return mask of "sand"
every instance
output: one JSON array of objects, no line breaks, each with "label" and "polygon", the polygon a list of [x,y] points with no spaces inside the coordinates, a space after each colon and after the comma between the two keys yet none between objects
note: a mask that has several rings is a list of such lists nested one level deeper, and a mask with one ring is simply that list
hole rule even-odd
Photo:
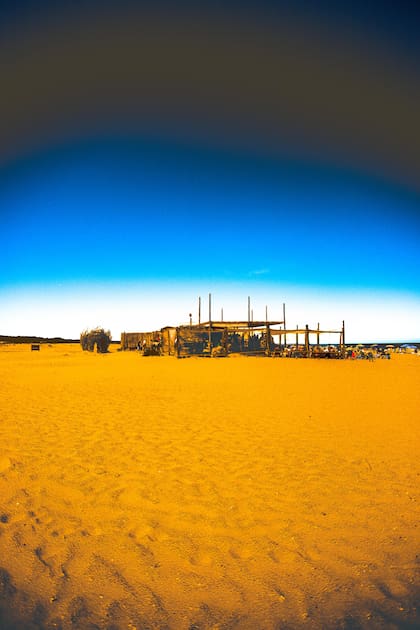
[{"label": "sand", "polygon": [[85,353],[76,345],[42,346],[39,353],[18,345],[0,347],[0,628],[164,629],[189,630],[336,628],[418,628],[420,616],[415,604],[419,594],[419,465],[420,356],[393,355],[391,361],[309,360],[233,357],[218,359],[141,357],[135,352],[118,352],[115,345],[107,355]]}]

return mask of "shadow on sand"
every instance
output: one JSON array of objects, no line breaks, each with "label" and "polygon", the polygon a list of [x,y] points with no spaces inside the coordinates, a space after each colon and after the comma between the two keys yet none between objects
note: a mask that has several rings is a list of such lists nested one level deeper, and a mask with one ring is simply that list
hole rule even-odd
[{"label": "shadow on sand", "polygon": [[[6,569],[0,568],[0,630],[64,630],[71,627],[80,630],[121,630],[134,625],[138,630],[177,630],[177,625],[172,625],[166,613],[165,619],[159,617],[152,619],[143,617],[142,611],[128,610],[124,602],[113,601],[107,608],[105,615],[100,615],[84,596],[77,596],[67,602],[65,612],[61,607],[60,614],[56,613],[58,601],[51,602],[37,601],[27,592],[20,590],[16,587],[10,574]],[[420,589],[414,585],[407,584],[407,595],[403,598],[396,598],[389,592],[384,592],[384,599],[380,602],[369,600],[355,601],[350,611],[334,618],[330,614],[328,617],[318,610],[309,613],[304,620],[283,618],[273,623],[261,619],[261,627],[277,630],[298,630],[305,627],[341,630],[353,630],[375,628],[413,630],[420,627],[420,615],[417,609],[420,593]],[[219,612],[213,611],[204,603],[192,616],[187,630],[205,630],[215,627],[225,630],[250,629],[250,620],[245,616],[229,614],[222,619]]]}]

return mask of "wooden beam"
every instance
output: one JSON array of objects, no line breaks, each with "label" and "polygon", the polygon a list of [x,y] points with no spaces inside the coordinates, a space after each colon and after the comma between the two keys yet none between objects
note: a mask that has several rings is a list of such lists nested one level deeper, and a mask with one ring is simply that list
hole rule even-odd
[{"label": "wooden beam", "polygon": [[211,325],[213,329],[217,327],[222,328],[228,328],[235,327],[245,329],[252,328],[250,329],[264,328],[267,323],[271,326],[281,325],[283,323],[280,321],[268,321],[270,322],[260,321],[251,322],[248,326],[248,322],[238,321],[211,321],[209,322],[203,322],[199,325],[193,325],[191,329],[198,328],[206,328]]}]

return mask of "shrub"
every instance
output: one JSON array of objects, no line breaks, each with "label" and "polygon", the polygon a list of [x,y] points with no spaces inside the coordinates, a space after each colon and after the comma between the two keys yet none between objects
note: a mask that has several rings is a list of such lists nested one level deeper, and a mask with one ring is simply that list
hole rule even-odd
[{"label": "shrub", "polygon": [[111,342],[112,337],[110,331],[106,331],[102,328],[96,328],[89,331],[87,330],[83,331],[80,336],[80,341],[82,349],[88,351],[93,352],[96,344],[96,349],[98,353],[106,353]]}]

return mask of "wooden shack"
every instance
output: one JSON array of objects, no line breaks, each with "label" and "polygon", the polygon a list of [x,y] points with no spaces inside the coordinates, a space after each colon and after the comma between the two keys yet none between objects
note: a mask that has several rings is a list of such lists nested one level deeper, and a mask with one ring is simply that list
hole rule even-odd
[{"label": "wooden shack", "polygon": [[153,348],[161,347],[162,335],[161,331],[153,331],[151,332],[125,332],[121,333],[121,349],[131,351],[136,350],[140,350],[144,352]]},{"label": "wooden shack", "polygon": [[142,344],[145,333],[139,332],[122,332],[121,335],[121,342],[120,340],[122,350],[137,350],[140,344]]},{"label": "wooden shack", "polygon": [[256,322],[240,321],[208,321],[197,325],[179,326],[176,330],[176,349],[175,353],[177,357],[196,355],[201,356],[224,356],[235,353],[256,355],[261,354],[270,354],[275,345],[272,338],[273,327],[282,324],[278,321]]},{"label": "wooden shack", "polygon": [[[166,355],[181,358],[192,356],[226,356],[230,354],[277,356],[308,358],[345,358],[345,334],[344,321],[341,329],[329,330],[321,330],[319,324],[314,330],[307,325],[303,328],[285,329],[282,321],[230,321],[209,321],[195,325],[167,326],[158,331],[121,334],[121,350],[140,350],[143,354]],[[321,335],[334,334],[340,337],[336,345],[322,346],[320,342]],[[316,340],[315,344],[310,341],[315,336]],[[291,344],[291,338],[295,343]]]},{"label": "wooden shack", "polygon": [[[221,312],[221,320],[217,321],[212,320],[211,295],[209,293],[209,318],[207,322],[201,322],[201,297],[198,304],[198,324],[193,324],[191,312],[189,325],[167,326],[158,331],[138,333],[121,333],[121,350],[141,350],[145,354],[160,354],[181,358],[191,356],[226,356],[230,354],[238,354],[276,356],[285,356],[331,358],[337,356],[344,359],[345,353],[345,341],[344,320],[340,330],[320,330],[320,325],[311,330],[307,324],[305,328],[287,329],[285,306],[283,302],[283,320],[268,320],[268,309],[266,305],[266,320],[254,321],[250,298],[248,296],[248,319],[244,321],[223,321],[223,308]],[[339,334],[339,343],[329,352],[320,346],[320,336],[326,334]],[[291,335],[296,341],[295,346],[290,346]],[[316,335],[316,345],[310,342]],[[299,339],[303,334],[304,343]]]}]

